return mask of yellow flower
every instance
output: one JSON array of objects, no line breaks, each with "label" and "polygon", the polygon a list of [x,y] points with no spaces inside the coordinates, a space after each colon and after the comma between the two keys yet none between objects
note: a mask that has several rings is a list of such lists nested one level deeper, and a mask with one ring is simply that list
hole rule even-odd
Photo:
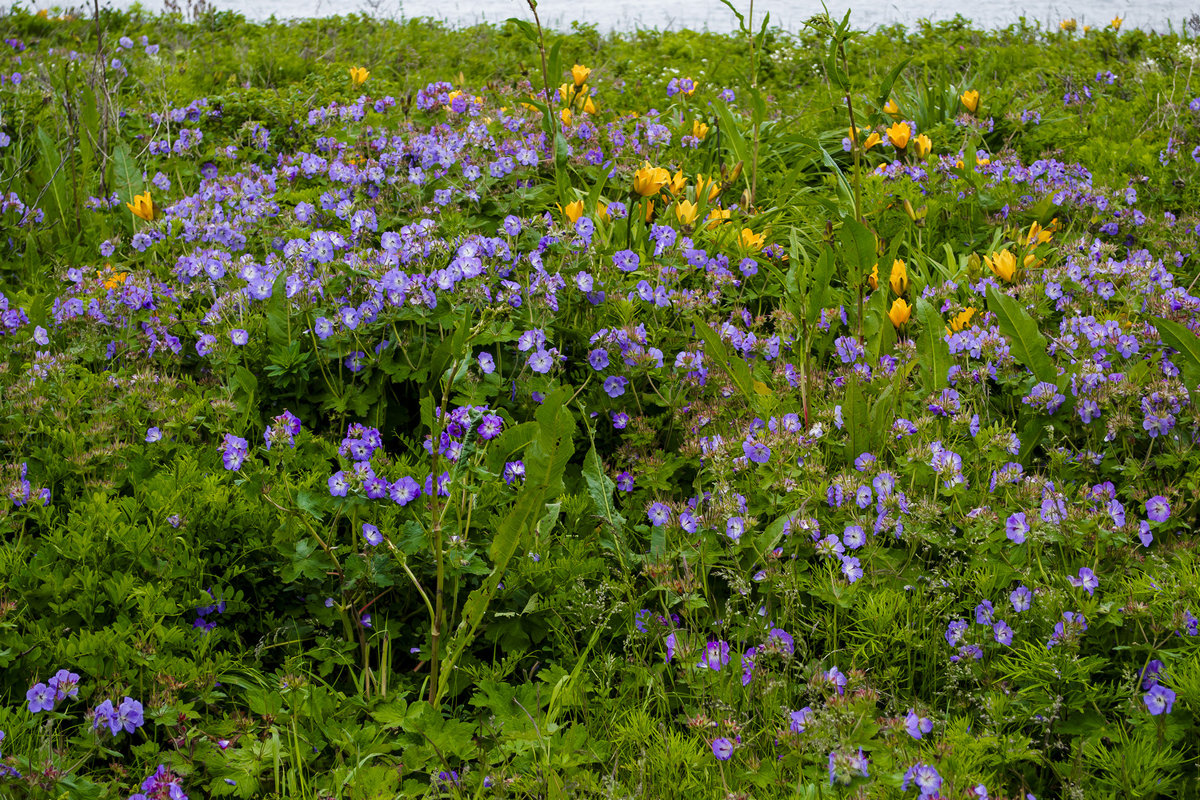
[{"label": "yellow flower", "polygon": [[992,255],[984,257],[984,261],[995,275],[1005,282],[1011,283],[1015,276],[1017,264],[1015,256],[1006,248],[998,253],[993,252]]},{"label": "yellow flower", "polygon": [[1060,22],[1060,29],[1067,32],[1075,32],[1077,25],[1076,21],[1073,17],[1069,19],[1065,19]]},{"label": "yellow flower", "polygon": [[647,202],[645,214],[645,220],[648,224],[651,222],[654,216],[654,210],[655,206],[653,200]]},{"label": "yellow flower", "polygon": [[1115,30],[1119,30],[1123,22],[1123,18],[1116,16],[1110,23],[1111,27]]},{"label": "yellow flower", "polygon": [[873,265],[871,273],[868,277],[867,280],[872,290],[878,289],[878,263]]},{"label": "yellow flower", "polygon": [[560,111],[560,117],[563,125],[570,125],[572,120],[572,114],[570,108],[565,108]]},{"label": "yellow flower", "polygon": [[582,215],[584,210],[584,204],[582,200],[577,199],[564,207],[560,206],[560,209],[571,225],[574,225]]},{"label": "yellow flower", "polygon": [[596,113],[596,108],[593,102],[592,98],[588,97],[585,102],[583,106],[583,111],[587,113],[592,114]]},{"label": "yellow flower", "polygon": [[891,270],[889,284],[895,294],[900,295],[905,294],[909,284],[906,266],[904,260],[896,259],[893,263]]},{"label": "yellow flower", "polygon": [[132,203],[127,202],[126,205],[134,215],[147,221],[152,221],[156,214],[156,210],[152,201],[150,192],[148,190],[145,194],[135,195]]},{"label": "yellow flower", "polygon": [[634,174],[633,185],[634,191],[641,196],[645,197],[657,194],[670,180],[670,174],[667,169],[660,167],[652,167],[648,161]]},{"label": "yellow flower", "polygon": [[666,188],[673,195],[681,193],[687,187],[687,178],[683,175],[682,170],[678,170],[669,182]]},{"label": "yellow flower", "polygon": [[698,120],[693,120],[692,133],[693,137],[699,140],[703,140],[705,137],[709,128],[708,125]]},{"label": "yellow flower", "polygon": [[679,200],[675,206],[675,213],[678,220],[684,225],[690,225],[694,222],[699,210],[695,203],[688,200]]},{"label": "yellow flower", "polygon": [[892,99],[888,99],[883,108],[884,113],[890,116],[894,119],[898,119],[900,114],[897,103]]},{"label": "yellow flower", "polygon": [[950,322],[950,327],[952,331],[959,331],[968,326],[975,312],[974,307],[968,307],[956,315]]},{"label": "yellow flower", "polygon": [[963,92],[959,99],[968,112],[973,114],[977,111],[980,99],[980,93],[976,90],[972,89]]},{"label": "yellow flower", "polygon": [[887,135],[889,140],[896,149],[903,150],[907,145],[912,132],[907,123],[901,122],[894,124],[887,129]]},{"label": "yellow flower", "polygon": [[563,83],[559,88],[558,93],[562,102],[566,103],[571,91],[571,84]]},{"label": "yellow flower", "polygon": [[1034,246],[1042,244],[1051,240],[1053,236],[1053,231],[1042,228],[1036,220],[1031,225],[1026,240],[1028,245]]},{"label": "yellow flower", "polygon": [[908,321],[911,315],[911,306],[902,298],[897,298],[893,303],[887,315],[896,329],[898,329]]},{"label": "yellow flower", "polygon": [[576,87],[582,86],[587,80],[590,75],[591,70],[588,67],[576,64],[572,67],[571,72],[573,81]]},{"label": "yellow flower", "polygon": [[103,282],[104,287],[109,290],[115,289],[125,281],[128,275],[126,272],[113,272],[110,265],[106,271],[107,276]]},{"label": "yellow flower", "polygon": [[[863,144],[864,151],[870,150],[873,147],[880,143],[882,140],[881,136],[876,132],[872,132]],[[851,128],[849,137],[852,143],[857,143],[857,131],[855,128]]]},{"label": "yellow flower", "polygon": [[596,208],[596,216],[600,219],[607,222],[611,217],[606,203],[602,201],[597,201]]},{"label": "yellow flower", "polygon": [[368,78],[370,74],[368,70],[362,67],[353,67],[349,69],[352,85],[356,87],[364,83]]},{"label": "yellow flower", "polygon": [[756,251],[763,247],[765,240],[765,233],[756,234],[749,228],[743,228],[740,235],[740,244],[744,249]]},{"label": "yellow flower", "polygon": [[709,212],[708,219],[709,221],[707,227],[712,229],[729,220],[731,216],[731,209],[713,209]]},{"label": "yellow flower", "polygon": [[929,155],[932,149],[932,144],[931,140],[926,134],[922,133],[914,139],[914,152],[918,157],[923,158]]},{"label": "yellow flower", "polygon": [[707,192],[707,202],[712,202],[718,197],[720,190],[720,184],[716,180],[702,176],[696,176],[696,196],[698,201]]}]

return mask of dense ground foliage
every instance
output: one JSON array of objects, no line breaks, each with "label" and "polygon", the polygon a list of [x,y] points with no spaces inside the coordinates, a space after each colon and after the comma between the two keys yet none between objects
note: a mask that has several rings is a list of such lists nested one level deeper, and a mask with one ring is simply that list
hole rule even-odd
[{"label": "dense ground foliage", "polygon": [[12,12],[0,17],[0,223],[8,243],[0,267],[0,789],[4,798],[255,797],[1182,797],[1200,792],[1200,566],[1195,551],[1200,482],[1197,430],[1200,89],[1191,86],[1200,44],[1180,35],[1028,25],[981,33],[962,21],[857,35],[827,19],[790,34],[746,19],[741,34],[544,32],[525,20],[466,30],[356,18],[254,25],[226,12],[185,20],[105,11],[90,19]]}]

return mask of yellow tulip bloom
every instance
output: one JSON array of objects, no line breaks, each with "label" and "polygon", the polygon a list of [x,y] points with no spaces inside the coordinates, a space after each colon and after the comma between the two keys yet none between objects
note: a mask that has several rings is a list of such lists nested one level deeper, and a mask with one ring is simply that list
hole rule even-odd
[{"label": "yellow tulip bloom", "polygon": [[888,316],[895,328],[899,329],[908,321],[911,315],[911,306],[902,298],[897,298],[893,303],[888,313]]},{"label": "yellow tulip bloom", "polygon": [[1116,16],[1110,23],[1111,27],[1115,30],[1119,30],[1123,22],[1123,18]]},{"label": "yellow tulip bloom", "polygon": [[761,250],[765,242],[765,233],[756,234],[749,228],[743,228],[740,235],[740,243],[744,249],[756,251]]},{"label": "yellow tulip bloom", "polygon": [[873,265],[871,273],[868,277],[867,281],[873,291],[878,289],[878,263]]},{"label": "yellow tulip bloom", "polygon": [[922,133],[914,139],[914,151],[917,156],[921,158],[927,157],[930,153],[932,149],[932,144],[931,140],[926,134]]},{"label": "yellow tulip bloom", "polygon": [[592,98],[588,97],[585,102],[583,106],[583,111],[587,113],[592,114],[596,113],[596,108],[593,102]]},{"label": "yellow tulip bloom", "polygon": [[887,129],[887,135],[890,142],[896,149],[901,150],[906,148],[912,133],[911,129],[907,123],[902,122],[894,124]]},{"label": "yellow tulip bloom", "polygon": [[368,78],[370,74],[368,70],[362,67],[353,67],[349,69],[352,85],[356,87],[364,83]]},{"label": "yellow tulip bloom", "polygon": [[696,218],[699,210],[695,203],[688,200],[680,200],[675,205],[675,215],[682,225],[691,225]]},{"label": "yellow tulip bloom", "polygon": [[978,109],[980,98],[980,93],[976,90],[972,89],[963,92],[959,99],[968,112],[974,114]]},{"label": "yellow tulip bloom", "polygon": [[993,252],[990,256],[985,256],[984,261],[995,275],[1003,281],[1009,283],[1013,282],[1016,272],[1017,265],[1016,257],[1005,248],[998,253]]},{"label": "yellow tulip bloom", "polygon": [[709,128],[708,125],[698,120],[693,120],[692,133],[693,137],[700,140],[704,139]]},{"label": "yellow tulip bloom", "polygon": [[696,196],[698,201],[707,191],[707,202],[712,202],[718,197],[720,190],[720,184],[716,180],[702,176],[697,176],[696,181]]},{"label": "yellow tulip bloom", "polygon": [[1033,246],[1039,245],[1047,242],[1051,240],[1053,236],[1053,231],[1041,227],[1038,222],[1034,221],[1031,225],[1026,240],[1028,245]]},{"label": "yellow tulip bloom", "polygon": [[729,220],[731,216],[731,209],[712,209],[707,217],[709,221],[707,227],[712,229]]},{"label": "yellow tulip bloom", "polygon": [[895,294],[903,296],[906,292],[909,284],[906,266],[904,260],[896,259],[893,263],[891,270],[889,284]]},{"label": "yellow tulip bloom", "polygon": [[883,108],[883,112],[894,119],[898,119],[900,114],[897,103],[892,99],[888,99]]},{"label": "yellow tulip bloom", "polygon": [[606,203],[602,201],[597,201],[596,208],[596,216],[600,219],[607,222],[611,218]]},{"label": "yellow tulip bloom", "polygon": [[571,225],[574,225],[582,215],[584,210],[584,205],[583,201],[577,199],[564,207],[560,206],[560,209]]},{"label": "yellow tulip bloom", "polygon": [[585,66],[575,64],[571,70],[572,78],[575,86],[578,87],[582,86],[588,79],[590,75],[591,69]]},{"label": "yellow tulip bloom", "polygon": [[678,170],[668,183],[667,188],[671,194],[679,194],[687,187],[687,178],[683,175],[682,170]]},{"label": "yellow tulip bloom", "polygon": [[1077,25],[1076,21],[1073,17],[1069,19],[1066,19],[1060,22],[1060,29],[1067,32],[1075,32]]},{"label": "yellow tulip bloom", "polygon": [[667,169],[660,167],[652,167],[648,161],[634,174],[633,185],[634,191],[641,196],[645,197],[657,194],[670,180],[670,174]]},{"label": "yellow tulip bloom", "polygon": [[974,307],[968,307],[956,315],[950,322],[950,329],[955,332],[969,326],[971,320],[975,312]]},{"label": "yellow tulip bloom", "polygon": [[135,195],[132,203],[128,202],[126,204],[134,215],[147,221],[152,221],[156,215],[156,211],[149,190],[145,194]]}]

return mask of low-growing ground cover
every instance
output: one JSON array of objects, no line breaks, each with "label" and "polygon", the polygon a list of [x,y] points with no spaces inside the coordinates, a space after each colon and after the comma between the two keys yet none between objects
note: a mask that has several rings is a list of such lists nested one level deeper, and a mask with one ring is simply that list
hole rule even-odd
[{"label": "low-growing ground cover", "polygon": [[0,793],[5,797],[1182,797],[1197,793],[1200,632],[1196,389],[1200,379],[1196,254],[1200,89],[1192,89],[1193,28],[1177,35],[1025,25],[984,33],[957,22],[859,35],[828,19],[791,34],[746,18],[741,35],[546,33],[529,21],[462,31],[357,18],[252,26],[230,13],[184,20],[101,11],[98,20],[9,12],[0,77],[4,258],[0,266],[0,565]]}]

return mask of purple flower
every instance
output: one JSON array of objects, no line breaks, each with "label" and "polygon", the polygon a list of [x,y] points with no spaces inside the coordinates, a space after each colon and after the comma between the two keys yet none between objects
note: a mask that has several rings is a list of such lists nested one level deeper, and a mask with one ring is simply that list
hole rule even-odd
[{"label": "purple flower", "polygon": [[735,542],[739,540],[745,530],[745,523],[742,517],[738,516],[734,516],[727,519],[726,535]]},{"label": "purple flower", "polygon": [[230,337],[233,344],[239,346],[243,346],[247,344],[249,339],[249,336],[247,331],[243,329],[234,329],[230,331]]},{"label": "purple flower", "polygon": [[400,506],[404,506],[416,499],[421,495],[421,490],[418,483],[411,476],[404,476],[393,483],[389,490],[389,494],[392,500]]},{"label": "purple flower", "polygon": [[637,253],[630,250],[621,250],[614,254],[612,258],[613,264],[622,271],[627,272],[631,272],[636,270],[640,264],[640,258]]},{"label": "purple flower", "polygon": [[931,719],[919,717],[913,709],[909,709],[905,721],[905,727],[908,734],[913,738],[918,740],[922,739],[925,734],[931,733],[933,724]]},{"label": "purple flower", "polygon": [[514,481],[525,478],[525,468],[523,461],[519,461],[507,462],[503,470],[502,476],[506,484],[511,485]]},{"label": "purple flower", "polygon": [[486,374],[492,374],[495,370],[495,365],[494,358],[491,353],[485,352],[481,352],[477,358],[479,366],[482,372]]},{"label": "purple flower", "polygon": [[227,470],[239,470],[248,454],[248,443],[246,439],[226,433],[224,437],[221,452],[224,465]]},{"label": "purple flower", "polygon": [[696,665],[700,668],[719,671],[730,662],[730,650],[728,642],[722,641],[709,641],[706,646],[700,662]]},{"label": "purple flower", "polygon": [[923,800],[940,796],[939,791],[942,784],[942,778],[933,766],[922,763],[918,763],[910,768],[905,774],[902,784],[902,791],[906,791],[910,785],[915,785],[920,792],[919,799]]},{"label": "purple flower", "polygon": [[714,755],[719,761],[728,761],[732,756],[734,748],[733,744],[728,738],[722,737],[714,740],[712,744],[712,750]]},{"label": "purple flower", "polygon": [[128,733],[132,733],[144,724],[143,706],[140,702],[129,697],[124,697],[115,715],[109,724],[114,735],[123,729]]},{"label": "purple flower", "polygon": [[78,696],[80,676],[65,669],[61,669],[47,681],[49,688],[54,689],[55,701],[70,697],[73,698]]},{"label": "purple flower", "polygon": [[546,350],[539,348],[530,357],[528,362],[532,371],[540,374],[544,374],[550,371],[553,366],[554,362],[553,356]]},{"label": "purple flower", "polygon": [[593,350],[589,353],[588,360],[589,363],[595,371],[601,371],[607,367],[609,363],[609,357],[607,351],[603,349],[598,348]]},{"label": "purple flower", "polygon": [[749,461],[760,464],[768,462],[771,456],[771,451],[769,447],[763,443],[743,441],[743,450],[745,455]]},{"label": "purple flower", "polygon": [[799,710],[791,712],[789,716],[789,728],[792,733],[799,734],[805,732],[808,717],[813,713],[813,709],[809,705]]},{"label": "purple flower", "polygon": [[856,550],[866,544],[866,535],[864,529],[859,525],[850,525],[845,528],[842,539],[844,546],[852,550]]},{"label": "purple flower", "polygon": [[328,487],[331,496],[345,497],[348,493],[349,485],[344,472],[339,470],[328,479]]},{"label": "purple flower", "polygon": [[1027,610],[1031,607],[1033,595],[1031,590],[1027,587],[1023,585],[1019,585],[1010,595],[1010,602],[1013,608],[1014,612],[1019,613]]},{"label": "purple flower", "polygon": [[1090,568],[1083,567],[1079,571],[1077,576],[1068,576],[1068,580],[1072,586],[1084,588],[1088,592],[1089,596],[1093,596],[1095,591],[1099,584],[1098,578]]},{"label": "purple flower", "polygon": [[363,523],[362,528],[362,534],[367,543],[372,546],[377,546],[382,543],[383,537],[379,530],[376,526],[369,523]]},{"label": "purple flower", "polygon": [[481,438],[485,440],[490,440],[496,438],[501,433],[503,426],[503,420],[499,415],[493,414],[488,414],[483,416],[478,426],[477,431]]},{"label": "purple flower", "polygon": [[842,573],[851,584],[862,578],[864,573],[859,558],[851,556],[842,556]]},{"label": "purple flower", "polygon": [[1167,500],[1162,496],[1157,495],[1147,500],[1145,506],[1148,518],[1155,522],[1164,522],[1169,519],[1171,512],[1170,506]]},{"label": "purple flower", "polygon": [[654,502],[647,511],[650,522],[653,526],[658,527],[665,525],[670,521],[670,508],[661,502]]},{"label": "purple flower", "polygon": [[1026,516],[1025,512],[1016,512],[1008,517],[1006,524],[1006,532],[1007,538],[1017,544],[1021,544],[1025,542],[1026,536],[1029,532],[1030,528],[1026,520]]},{"label": "purple flower", "polygon": [[1157,683],[1143,697],[1146,706],[1150,714],[1156,716],[1170,713],[1177,695],[1170,689]]},{"label": "purple flower", "polygon": [[162,439],[162,432],[158,427],[152,426],[147,429],[145,440],[148,443],[156,443]]},{"label": "purple flower", "polygon": [[1002,620],[995,623],[993,627],[993,636],[996,642],[1003,645],[1008,646],[1012,645],[1013,633],[1013,629],[1004,621]]},{"label": "purple flower", "polygon": [[28,708],[31,713],[36,713],[53,710],[56,702],[56,691],[44,683],[39,682],[28,690],[26,696],[28,703]]},{"label": "purple flower", "polygon": [[628,379],[622,376],[608,376],[603,383],[603,389],[610,398],[616,398],[622,396],[628,383]]}]

